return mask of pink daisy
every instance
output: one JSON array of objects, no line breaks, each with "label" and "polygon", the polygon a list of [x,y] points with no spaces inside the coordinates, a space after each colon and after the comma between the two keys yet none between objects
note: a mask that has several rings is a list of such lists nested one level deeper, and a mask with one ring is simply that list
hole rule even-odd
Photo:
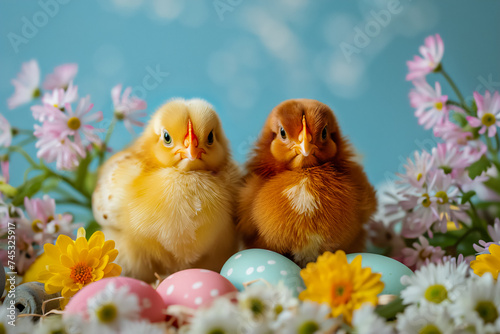
[{"label": "pink daisy", "polygon": [[39,88],[40,82],[40,70],[38,64],[36,60],[31,60],[27,62],[22,64],[21,72],[18,74],[16,79],[12,79],[12,83],[15,87],[15,91],[13,95],[8,99],[8,108],[13,109],[29,102],[35,98],[39,97],[41,93]]},{"label": "pink daisy", "polygon": [[493,226],[488,226],[488,233],[492,240],[491,242],[487,242],[481,239],[478,243],[480,244],[474,244],[473,246],[476,251],[477,252],[483,254],[489,254],[489,253],[488,249],[491,244],[500,244],[500,218],[496,218]]},{"label": "pink daisy", "polygon": [[85,148],[80,143],[80,145],[74,142],[66,136],[61,136],[61,130],[51,122],[44,122],[42,126],[36,125],[34,135],[39,139],[35,146],[39,149],[37,153],[37,157],[43,159],[49,163],[56,161],[56,167],[60,170],[73,170],[78,166],[79,158],[84,158],[86,155]]},{"label": "pink daisy", "polygon": [[3,179],[3,183],[4,182],[8,184],[10,179],[9,166],[10,165],[9,160],[0,160],[0,170],[2,174],[2,175],[0,178],[0,180]]},{"label": "pink daisy", "polygon": [[440,232],[445,233],[448,228],[448,223],[452,223],[459,229],[459,222],[467,224],[471,221],[466,211],[469,209],[469,205],[461,205],[459,196],[460,192],[458,188],[454,184],[454,180],[451,175],[446,175],[443,171],[438,171],[435,176],[433,181],[430,186],[432,190],[432,195],[431,200],[434,204],[430,206],[438,220],[434,226]]},{"label": "pink daisy", "polygon": [[461,150],[459,146],[455,145],[452,143],[439,143],[432,151],[433,161],[435,167],[442,170],[447,174],[451,174],[458,177],[461,172],[472,164],[471,158],[466,150]]},{"label": "pink daisy", "polygon": [[52,108],[46,108],[47,105],[54,107],[56,109],[63,109],[66,103],[70,103],[75,102],[78,98],[78,86],[73,86],[71,82],[66,90],[61,88],[55,89],[50,93],[45,93],[42,99],[43,105],[36,105],[31,107],[33,117],[38,121],[43,122],[47,119],[53,120],[53,113],[58,113]]},{"label": "pink daisy", "polygon": [[133,88],[127,87],[123,92],[123,94],[120,99],[120,94],[122,89],[122,85],[118,84],[111,90],[111,94],[114,106],[115,111],[114,112],[118,120],[123,120],[125,126],[129,132],[133,134],[134,132],[132,125],[140,126],[140,127],[144,126],[144,123],[137,120],[137,118],[141,117],[145,117],[147,113],[138,111],[146,109],[147,105],[145,101],[134,96],[130,97],[130,94]]},{"label": "pink daisy", "polygon": [[408,158],[407,163],[404,167],[407,173],[403,174],[397,174],[402,179],[398,183],[406,184],[406,188],[411,187],[418,188],[422,188],[428,177],[428,173],[433,165],[433,157],[426,151],[419,152],[415,150],[414,155],[414,159]]},{"label": "pink daisy", "polygon": [[418,238],[420,243],[416,242],[412,244],[413,248],[405,248],[401,251],[404,257],[403,262],[406,265],[411,268],[419,269],[421,267],[430,263],[441,263],[443,258],[446,252],[440,248],[442,247],[434,247],[430,245],[428,240],[425,237],[421,236]]},{"label": "pink daisy", "polygon": [[43,84],[43,88],[46,90],[51,90],[55,89],[60,88],[66,89],[71,81],[73,80],[76,75],[78,71],[78,65],[73,63],[69,63],[58,66],[54,69],[54,72],[47,75]]},{"label": "pink daisy", "polygon": [[62,88],[58,88],[54,89],[51,93],[45,93],[42,99],[42,103],[51,105],[57,108],[63,108],[66,103],[72,103],[78,100],[78,86],[73,86],[73,82],[70,82],[66,90]]},{"label": "pink daisy", "polygon": [[72,236],[72,230],[75,228],[72,225],[72,216],[68,214],[58,215],[55,212],[56,207],[55,200],[46,195],[44,195],[42,199],[37,198],[31,200],[27,197],[25,197],[24,204],[28,217],[31,222],[31,227],[35,233],[33,240],[42,246],[46,243],[54,241],[58,235],[63,234],[70,236]]},{"label": "pink daisy", "polygon": [[0,115],[0,147],[8,147],[11,145],[12,141],[12,131],[11,126],[7,119],[1,114]]},{"label": "pink daisy", "polygon": [[439,34],[434,35],[436,36],[428,36],[425,40],[425,46],[420,46],[419,51],[422,56],[415,56],[413,61],[408,61],[407,65],[409,69],[409,72],[406,77],[406,80],[413,80],[419,78],[425,77],[429,73],[436,70],[440,64],[444,53],[444,44]]},{"label": "pink daisy", "polygon": [[448,118],[449,109],[447,105],[448,95],[442,95],[441,88],[439,82],[435,82],[435,90],[424,80],[413,81],[415,89],[412,89],[409,94],[411,106],[416,108],[415,115],[418,119],[419,124],[424,126],[426,130],[438,124],[443,124]]},{"label": "pink daisy", "polygon": [[491,137],[495,136],[497,132],[497,127],[500,127],[500,95],[497,90],[492,97],[489,91],[486,91],[484,96],[480,95],[478,92],[474,92],[474,97],[478,110],[478,117],[467,116],[467,120],[471,126],[476,127],[482,127],[479,131],[480,134],[484,134],[488,130],[488,136]]},{"label": "pink daisy", "polygon": [[81,99],[74,111],[69,103],[65,103],[65,112],[61,112],[60,110],[49,105],[45,107],[49,109],[48,113],[52,119],[49,122],[54,129],[59,129],[60,137],[73,136],[74,140],[77,145],[82,145],[82,139],[85,139],[93,143],[99,143],[100,141],[99,136],[95,133],[101,131],[88,123],[96,121],[99,122],[104,118],[101,110],[91,115],[87,115],[93,107],[93,105],[90,101],[90,96]]}]

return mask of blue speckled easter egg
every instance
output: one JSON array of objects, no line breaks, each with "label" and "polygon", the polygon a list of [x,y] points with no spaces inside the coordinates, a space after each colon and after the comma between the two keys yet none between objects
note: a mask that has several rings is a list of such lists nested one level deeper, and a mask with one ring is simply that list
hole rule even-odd
[{"label": "blue speckled easter egg", "polygon": [[[239,252],[233,255],[224,265],[220,274],[226,278],[240,291],[244,289],[243,283],[250,282],[259,279],[265,280],[271,284],[276,286],[281,280],[296,296],[306,288],[300,274],[301,268],[290,260],[282,255],[268,250],[260,249],[247,249]],[[256,282],[253,284],[266,284],[263,282]]]},{"label": "blue speckled easter egg", "polygon": [[385,286],[381,294],[386,294],[399,295],[401,291],[405,288],[400,282],[400,278],[405,275],[413,275],[413,272],[406,266],[400,262],[391,258],[377,254],[365,253],[354,253],[350,254],[347,254],[347,259],[349,263],[358,255],[362,255],[362,267],[370,267],[373,272],[382,274],[381,280],[384,282]]}]

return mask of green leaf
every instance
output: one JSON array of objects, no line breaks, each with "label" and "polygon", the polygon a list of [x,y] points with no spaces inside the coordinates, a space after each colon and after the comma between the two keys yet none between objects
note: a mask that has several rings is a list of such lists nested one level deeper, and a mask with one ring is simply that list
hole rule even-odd
[{"label": "green leaf", "polygon": [[92,156],[91,154],[87,154],[87,156],[79,162],[78,168],[76,171],[76,179],[75,184],[80,188],[84,185],[86,176],[88,171],[89,164],[90,164],[92,160]]},{"label": "green leaf", "polygon": [[491,178],[484,182],[485,185],[496,192],[500,194],[500,179],[498,178]]},{"label": "green leaf", "polygon": [[476,195],[476,192],[472,190],[470,191],[466,192],[468,193],[463,194],[461,202],[461,204],[465,204],[467,202],[475,195]]},{"label": "green leaf", "polygon": [[94,232],[99,231],[101,230],[101,226],[95,221],[92,221],[88,223],[85,229],[86,231],[86,235],[88,239]]},{"label": "green leaf", "polygon": [[462,113],[454,112],[452,116],[458,124],[462,127],[464,127],[468,125],[468,122],[465,115],[461,114]]},{"label": "green leaf", "polygon": [[491,166],[491,161],[485,156],[487,155],[483,155],[480,159],[468,167],[469,176],[473,179],[480,175],[484,172]]},{"label": "green leaf", "polygon": [[25,196],[30,198],[40,191],[42,187],[43,183],[47,178],[47,175],[41,174],[29,180],[24,183],[18,188],[18,192],[12,201],[13,206],[20,206],[24,201]]},{"label": "green leaf", "polygon": [[97,180],[97,173],[95,172],[88,172],[84,183],[84,188],[87,193],[92,194],[96,186]]},{"label": "green leaf", "polygon": [[60,180],[60,179],[52,177],[50,178],[48,178],[47,182],[44,183],[41,189],[43,193],[48,193],[54,190],[59,186]]},{"label": "green leaf", "polygon": [[404,312],[406,305],[403,304],[403,300],[399,297],[396,298],[396,299],[388,304],[381,306],[376,307],[375,312],[376,313],[380,316],[384,318],[389,320],[394,319],[398,313]]}]

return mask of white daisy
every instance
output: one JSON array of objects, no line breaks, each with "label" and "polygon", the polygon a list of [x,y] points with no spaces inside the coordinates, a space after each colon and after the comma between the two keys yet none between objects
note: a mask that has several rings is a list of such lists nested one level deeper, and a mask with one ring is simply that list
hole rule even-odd
[{"label": "white daisy", "polygon": [[35,328],[34,324],[29,317],[17,317],[17,312],[14,320],[10,317],[10,313],[6,306],[0,304],[0,333],[11,334],[33,334]]},{"label": "white daisy", "polygon": [[390,334],[394,333],[394,328],[390,325],[382,318],[375,313],[374,312],[374,307],[368,303],[365,303],[361,308],[355,311],[352,322],[354,333],[359,334],[370,334],[374,333],[381,334]]},{"label": "white daisy", "polygon": [[423,305],[419,307],[415,305],[411,305],[405,309],[404,313],[398,314],[396,327],[399,333],[410,334],[438,334],[436,333],[445,334],[457,333],[454,330],[454,326],[452,320],[444,308],[437,309],[428,305]]},{"label": "white daisy", "polygon": [[466,275],[468,266],[464,261],[457,266],[454,262],[446,261],[448,262],[437,264],[432,263],[422,267],[411,276],[402,276],[401,283],[407,286],[401,293],[404,304],[435,304],[448,303],[455,300],[465,287]]},{"label": "white daisy", "polygon": [[231,301],[225,298],[220,298],[215,300],[211,307],[199,309],[195,314],[191,321],[191,324],[188,333],[197,334],[211,333],[226,334],[234,334],[239,333],[240,324],[239,317],[236,306],[231,303]]},{"label": "white daisy", "polygon": [[41,319],[36,327],[34,334],[49,334],[58,333],[65,334],[66,332],[66,327],[64,322],[63,321],[61,316],[56,315],[54,316],[47,317]]},{"label": "white daisy", "polygon": [[291,291],[283,284],[279,284],[273,287],[265,284],[252,284],[239,294],[238,295],[238,305],[242,313],[243,317],[249,321],[255,321],[259,322],[264,319],[271,320],[277,319],[275,317],[285,310],[298,305],[298,300],[294,298]]},{"label": "white daisy", "polygon": [[449,307],[450,313],[454,318],[457,324],[467,326],[471,326],[475,327],[477,333],[496,333],[500,332],[500,284],[495,281],[490,273],[486,273],[481,277],[473,276],[467,280],[467,284],[466,288],[457,299],[456,302]]},{"label": "white daisy", "polygon": [[150,323],[146,321],[127,321],[123,326],[122,331],[121,329],[120,334],[136,334],[140,333],[155,334],[165,334],[167,330],[167,323]]},{"label": "white daisy", "polygon": [[131,321],[138,320],[140,309],[138,296],[129,292],[129,286],[116,287],[114,282],[111,282],[100,292],[88,300],[87,305],[87,309],[91,322],[102,324],[112,327],[118,327],[126,321]]},{"label": "white daisy", "polygon": [[284,334],[291,333],[309,333],[307,334],[331,333],[334,329],[340,325],[341,321],[339,318],[330,318],[331,308],[326,304],[320,304],[308,302],[304,302],[298,308],[297,312],[289,311],[283,312],[273,326],[275,333],[280,333]]}]

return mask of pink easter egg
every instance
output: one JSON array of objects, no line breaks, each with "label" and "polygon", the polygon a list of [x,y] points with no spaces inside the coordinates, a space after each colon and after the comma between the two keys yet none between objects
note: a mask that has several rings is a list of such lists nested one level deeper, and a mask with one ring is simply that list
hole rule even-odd
[{"label": "pink easter egg", "polygon": [[138,298],[138,304],[140,311],[140,318],[152,322],[160,322],[165,320],[165,316],[162,311],[166,308],[162,298],[155,289],[145,282],[136,279],[125,277],[114,277],[110,278],[106,278],[90,284],[81,289],[78,293],[74,295],[64,309],[66,316],[77,314],[83,315],[85,318],[89,318],[88,309],[88,300],[110,288],[111,283],[116,289],[120,289],[126,287],[127,294],[135,294]]},{"label": "pink easter egg", "polygon": [[181,305],[196,309],[202,306],[209,306],[213,300],[220,296],[237,291],[236,287],[228,280],[218,273],[209,270],[201,269],[188,269],[173,274],[169,276],[158,286],[157,291],[163,299],[164,303],[168,306],[173,305]]}]

